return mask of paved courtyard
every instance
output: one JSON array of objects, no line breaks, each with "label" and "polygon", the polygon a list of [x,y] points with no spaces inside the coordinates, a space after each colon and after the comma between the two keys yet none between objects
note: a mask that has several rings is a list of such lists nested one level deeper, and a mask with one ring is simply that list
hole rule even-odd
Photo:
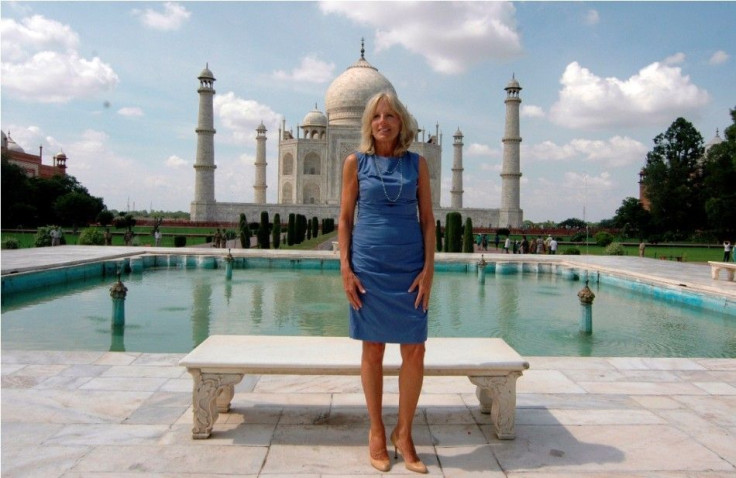
[{"label": "paved courtyard", "polygon": [[[368,464],[367,441],[368,424],[359,377],[323,376],[248,376],[237,386],[230,413],[220,415],[210,440],[192,440],[191,378],[177,362],[185,354],[148,354],[125,352],[2,350],[2,477],[78,477],[369,477],[381,475]],[[498,440],[492,433],[490,418],[479,413],[473,385],[464,377],[427,377],[415,421],[415,442],[431,476],[460,477],[731,477],[736,475],[736,359],[527,357],[531,366],[517,382],[516,440]],[[720,294],[732,302],[736,296],[736,284],[710,280],[710,269],[704,265],[634,258],[578,258],[601,268]],[[2,252],[2,273],[7,273],[140,252],[142,248],[92,248],[64,247]],[[386,377],[385,413],[388,430],[395,421],[398,400],[396,377]],[[387,476],[412,475],[398,458]]]}]

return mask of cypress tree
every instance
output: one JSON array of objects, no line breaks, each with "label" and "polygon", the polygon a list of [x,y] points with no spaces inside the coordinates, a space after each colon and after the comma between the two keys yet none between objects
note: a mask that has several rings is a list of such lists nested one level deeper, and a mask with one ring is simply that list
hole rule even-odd
[{"label": "cypress tree", "polygon": [[295,244],[296,220],[296,216],[294,213],[290,213],[288,218],[287,235],[287,245],[291,246]]},{"label": "cypress tree", "polygon": [[296,219],[296,235],[295,239],[297,244],[301,244],[305,240],[306,234],[306,217],[301,214],[297,214]]},{"label": "cypress tree", "polygon": [[311,222],[312,232],[312,237],[315,238],[318,236],[319,232],[319,222],[317,216],[313,217]]},{"label": "cypress tree", "polygon": [[251,236],[252,238],[250,227],[246,219],[246,215],[241,212],[239,222],[239,237],[242,248],[250,248],[251,244]]},{"label": "cypress tree", "polygon": [[469,216],[466,220],[463,236],[463,240],[462,251],[465,253],[470,253],[474,252],[474,244],[473,231],[472,220]]},{"label": "cypress tree", "polygon": [[447,214],[447,218],[445,236],[445,252],[461,252],[462,248],[462,215],[458,212],[451,212]]},{"label": "cypress tree", "polygon": [[438,252],[442,252],[443,250],[443,236],[442,232],[441,223],[439,219],[436,222],[436,229],[435,233],[436,237],[436,251]]},{"label": "cypress tree", "polygon": [[274,216],[274,219],[272,233],[272,241],[274,249],[280,249],[281,233],[281,225],[280,214],[276,213]]},{"label": "cypress tree", "polygon": [[241,242],[241,248],[246,248],[245,239],[245,228],[247,228],[247,224],[246,215],[242,212],[239,217],[238,229],[240,244]]},{"label": "cypress tree", "polygon": [[270,249],[270,239],[269,220],[267,211],[262,211],[260,224],[257,235],[259,247],[262,249]]}]

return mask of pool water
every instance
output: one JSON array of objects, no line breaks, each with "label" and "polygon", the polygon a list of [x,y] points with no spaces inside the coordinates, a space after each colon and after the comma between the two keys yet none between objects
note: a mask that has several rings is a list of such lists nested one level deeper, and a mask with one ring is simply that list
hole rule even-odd
[{"label": "pool water", "polygon": [[[245,269],[233,271],[233,280],[227,280],[223,270],[204,269],[154,268],[122,277],[127,289],[124,331],[111,328],[112,306],[109,289],[115,281],[108,277],[31,292],[4,295],[2,309],[2,347],[8,349],[49,350],[123,350],[141,352],[187,353],[211,334],[348,336],[347,305],[338,271],[301,269]],[[596,296],[593,306],[593,333],[589,336],[578,331],[582,311],[577,295],[584,283],[556,273],[487,274],[485,282],[480,284],[475,273],[440,271],[436,273],[430,305],[429,333],[430,337],[502,337],[522,355],[565,356],[736,357],[736,316],[655,299],[633,288],[614,286],[603,281],[589,284]]]}]

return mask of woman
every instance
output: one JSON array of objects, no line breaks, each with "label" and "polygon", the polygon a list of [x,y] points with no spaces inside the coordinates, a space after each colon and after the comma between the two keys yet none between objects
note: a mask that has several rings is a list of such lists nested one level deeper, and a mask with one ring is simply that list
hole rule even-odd
[{"label": "woman", "polygon": [[[361,378],[370,419],[369,448],[371,465],[381,471],[389,471],[391,464],[386,447],[386,433],[382,416],[383,372],[382,365],[386,343],[400,343],[402,362],[399,378],[399,406],[397,423],[390,436],[395,458],[401,453],[407,469],[426,474],[427,469],[417,456],[412,437],[412,424],[423,382],[425,342],[427,337],[427,315],[434,270],[435,237],[428,164],[424,158],[407,150],[416,136],[415,121],[393,93],[379,93],[368,101],[362,119],[362,136],[359,151],[347,157],[344,164],[338,235],[343,286],[350,305],[350,337],[362,341]],[[354,224],[356,205],[358,209],[358,217]]]}]

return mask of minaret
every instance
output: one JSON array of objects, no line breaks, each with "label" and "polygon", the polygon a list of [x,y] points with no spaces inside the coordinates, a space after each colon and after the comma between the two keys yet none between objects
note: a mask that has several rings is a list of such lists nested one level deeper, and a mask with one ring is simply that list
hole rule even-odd
[{"label": "minaret", "polygon": [[462,157],[463,135],[459,128],[458,129],[453,136],[454,140],[453,144],[454,154],[453,158],[452,175],[451,204],[451,209],[462,209],[463,205],[462,199],[463,191],[463,170]]},{"label": "minaret", "polygon": [[522,88],[514,76],[505,88],[507,95],[505,102],[506,106],[505,131],[503,139],[503,160],[501,176],[502,180],[502,193],[499,220],[499,227],[521,227],[523,219],[523,214],[520,208],[520,144],[522,140],[520,136],[519,117],[519,106],[521,102],[519,95]]},{"label": "minaret", "polygon": [[195,193],[194,200],[191,205],[190,217],[191,221],[210,221],[215,220],[215,189],[214,136],[215,132],[213,117],[213,99],[215,92],[213,86],[215,79],[207,64],[198,77],[201,86],[198,88],[199,100],[198,124],[195,130],[197,137],[197,145],[196,158],[194,166],[195,172]]},{"label": "minaret", "polygon": [[256,130],[257,134],[256,139],[257,144],[255,166],[254,202],[257,204],[266,204],[266,191],[267,187],[266,176],[266,168],[267,164],[266,159],[266,134],[267,130],[262,121]]}]

